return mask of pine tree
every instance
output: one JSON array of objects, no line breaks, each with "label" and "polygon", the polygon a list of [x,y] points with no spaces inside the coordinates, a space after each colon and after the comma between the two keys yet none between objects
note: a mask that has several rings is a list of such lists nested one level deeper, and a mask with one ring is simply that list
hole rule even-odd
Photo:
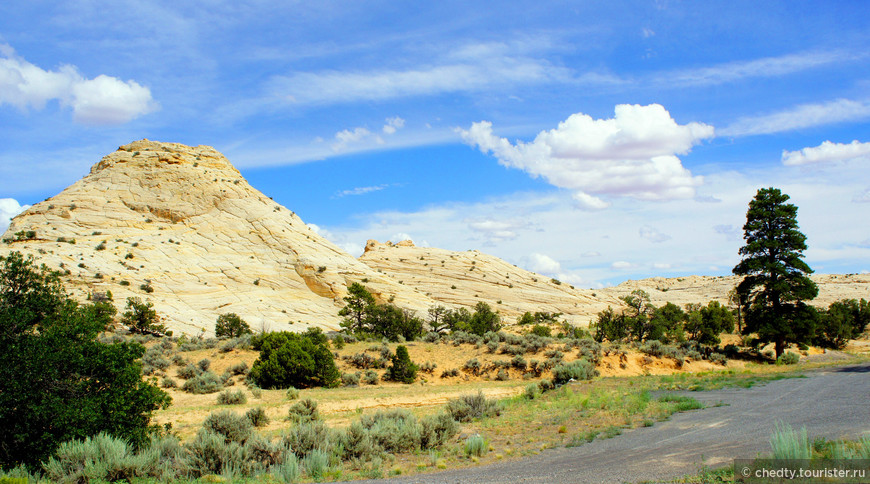
[{"label": "pine tree", "polygon": [[807,275],[813,272],[803,260],[803,251],[807,249],[805,235],[799,231],[796,205],[786,203],[790,197],[773,187],[760,189],[749,205],[746,223],[743,228],[746,244],[738,250],[743,259],[733,268],[733,273],[744,277],[736,289],[743,304],[744,322],[743,334],[757,333],[759,341],[763,343],[774,342],[777,358],[783,353],[788,342],[801,343],[809,341],[813,336],[813,309],[803,302],[817,297],[818,288]]}]

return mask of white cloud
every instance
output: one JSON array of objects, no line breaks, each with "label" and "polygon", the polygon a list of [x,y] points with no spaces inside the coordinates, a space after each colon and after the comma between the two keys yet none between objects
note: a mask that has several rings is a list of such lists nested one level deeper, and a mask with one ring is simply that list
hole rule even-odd
[{"label": "white cloud", "polygon": [[334,197],[339,198],[347,196],[353,196],[366,194],[382,190],[390,186],[387,184],[382,184],[382,185],[362,187],[358,187],[351,189],[341,191],[337,193]]},{"label": "white cloud", "polygon": [[641,32],[643,37],[645,38],[649,38],[654,36],[657,34],[652,29],[644,27]]},{"label": "white cloud", "polygon": [[668,263],[653,263],[653,268],[660,270],[667,270],[672,268],[672,264]]},{"label": "white cloud", "polygon": [[655,104],[647,106],[631,105],[616,105],[614,118],[596,120],[582,113],[573,114],[555,129],[539,133],[533,142],[527,143],[519,141],[515,144],[494,135],[489,121],[474,122],[469,130],[457,130],[466,143],[496,157],[502,165],[522,169],[534,177],[542,176],[554,186],[575,190],[574,198],[584,209],[605,209],[609,203],[597,196],[628,197],[643,200],[666,200],[691,198],[695,196],[695,187],[702,183],[702,178],[692,175],[675,155],[688,153],[693,145],[713,136],[714,128],[701,123],[677,124],[663,106]]},{"label": "white cloud", "polygon": [[131,80],[125,82],[117,78],[105,75],[100,75],[93,79],[88,79],[81,75],[75,66],[63,65],[56,71],[47,71],[15,55],[14,50],[7,45],[0,43],[0,104],[9,104],[23,111],[30,109],[42,110],[49,101],[57,100],[60,104],[71,108],[75,122],[92,125],[115,125],[125,123],[156,110],[158,106],[152,97],[149,89]]},{"label": "white cloud", "polygon": [[860,120],[870,117],[870,100],[860,100],[838,99],[824,103],[801,105],[775,113],[753,117],[747,117],[741,118],[727,127],[719,131],[718,135],[729,136],[744,136],[776,133],[835,123]]},{"label": "white cloud", "polygon": [[807,147],[797,151],[788,151],[784,150],[782,154],[782,160],[783,164],[793,166],[820,163],[826,163],[859,159],[870,159],[870,142],[866,143],[861,143],[854,139],[850,144],[834,143],[830,141],[825,141],[818,146],[814,147]]},{"label": "white cloud", "polygon": [[10,224],[12,218],[19,214],[30,207],[30,205],[20,205],[15,199],[9,198],[2,198],[0,201],[0,235],[7,230]]},{"label": "white cloud", "polygon": [[478,220],[466,220],[468,228],[474,231],[481,233],[489,242],[515,239],[518,235],[518,230],[527,224],[515,221],[487,219],[480,219]]},{"label": "white cloud", "polygon": [[328,104],[370,100],[384,100],[412,96],[441,94],[445,93],[477,91],[519,84],[532,84],[570,78],[569,70],[551,65],[539,57],[526,55],[521,46],[496,43],[467,45],[452,51],[430,63],[406,69],[385,69],[353,72],[331,71],[297,73],[272,79],[272,90],[276,96],[296,104]]},{"label": "white cloud", "polygon": [[399,129],[403,128],[405,124],[405,120],[400,117],[396,116],[396,117],[387,118],[386,123],[381,130],[386,134],[393,134]]},{"label": "white cloud", "polygon": [[348,146],[369,143],[373,140],[375,142],[379,144],[383,144],[383,139],[369,131],[368,129],[361,127],[357,127],[351,130],[346,129],[336,133],[334,137],[335,141],[331,146],[332,151],[336,153],[342,152],[347,150]]},{"label": "white cloud", "polygon": [[625,270],[630,269],[634,267],[634,264],[631,263],[626,261],[616,261],[612,263],[610,267],[615,270]]},{"label": "white cloud", "polygon": [[553,275],[558,274],[561,270],[561,264],[557,261],[546,255],[538,253],[531,253],[528,257],[525,263],[526,269],[540,274]]},{"label": "white cloud", "polygon": [[407,240],[412,242],[413,244],[414,240],[413,237],[407,233],[402,232],[396,233],[395,233],[388,239],[393,242],[396,243]]},{"label": "white cloud", "polygon": [[760,77],[772,77],[785,75],[831,64],[844,62],[864,58],[865,54],[857,55],[844,51],[825,52],[817,51],[800,53],[742,61],[731,62],[707,67],[684,70],[670,72],[660,78],[659,83],[675,86],[694,86],[715,85],[747,78]]},{"label": "white cloud", "polygon": [[659,231],[659,230],[653,227],[648,225],[643,225],[639,230],[639,234],[641,238],[648,240],[654,243],[659,243],[664,242],[671,239],[672,237]]}]

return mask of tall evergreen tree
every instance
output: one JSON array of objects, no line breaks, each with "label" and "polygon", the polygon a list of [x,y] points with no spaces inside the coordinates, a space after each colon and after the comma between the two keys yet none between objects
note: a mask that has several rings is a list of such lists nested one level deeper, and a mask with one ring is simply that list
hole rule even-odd
[{"label": "tall evergreen tree", "polygon": [[808,276],[813,271],[803,260],[803,251],[807,249],[805,235],[800,232],[797,221],[797,206],[787,203],[790,197],[773,187],[760,189],[749,205],[746,223],[743,228],[746,244],[738,250],[743,259],[732,269],[735,275],[744,276],[737,288],[743,307],[745,334],[757,333],[759,340],[764,343],[775,342],[776,357],[780,356],[789,342],[800,343],[809,341],[813,336],[813,310],[803,302],[817,297],[818,289]]}]

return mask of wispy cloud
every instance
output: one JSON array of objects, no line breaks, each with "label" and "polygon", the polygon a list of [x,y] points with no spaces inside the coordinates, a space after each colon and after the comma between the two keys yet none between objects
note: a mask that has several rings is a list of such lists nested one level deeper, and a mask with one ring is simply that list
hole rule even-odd
[{"label": "wispy cloud", "polygon": [[347,196],[355,196],[362,195],[383,190],[392,185],[389,184],[384,184],[380,185],[362,187],[358,187],[351,189],[341,191],[335,194],[333,198],[341,198]]},{"label": "wispy cloud", "polygon": [[739,137],[740,136],[770,134],[842,122],[862,120],[870,117],[870,100],[837,99],[823,103],[805,104],[781,111],[769,114],[752,117],[745,117],[718,131],[718,135]]},{"label": "wispy cloud", "polygon": [[706,86],[726,83],[749,78],[781,76],[832,64],[853,61],[866,57],[865,53],[857,54],[845,51],[815,51],[790,54],[780,56],[725,63],[706,67],[674,71],[662,74],[659,79],[659,83],[675,86]]},{"label": "wispy cloud", "polygon": [[123,124],[157,109],[158,105],[152,97],[149,89],[131,80],[125,82],[117,78],[105,75],[100,75],[92,79],[88,79],[81,75],[75,66],[63,65],[56,71],[45,70],[16,55],[14,50],[8,44],[0,44],[0,105],[9,104],[23,111],[30,109],[42,110],[49,101],[58,100],[61,105],[72,108],[73,119],[78,123],[92,125],[112,125]]},{"label": "wispy cloud", "polygon": [[514,46],[503,43],[467,44],[452,51],[445,57],[426,64],[403,69],[376,69],[350,72],[333,70],[314,72],[301,72],[272,78],[270,90],[273,95],[292,104],[309,105],[345,103],[359,101],[376,101],[415,96],[478,91],[506,85],[524,85],[570,79],[570,71],[540,58],[527,55]]}]

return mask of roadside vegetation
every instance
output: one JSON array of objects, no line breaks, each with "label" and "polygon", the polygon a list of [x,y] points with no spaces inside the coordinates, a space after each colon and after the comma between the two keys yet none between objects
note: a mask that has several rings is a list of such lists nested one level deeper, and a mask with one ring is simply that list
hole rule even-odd
[{"label": "roadside vegetation", "polygon": [[[792,370],[813,346],[838,349],[863,332],[870,321],[870,302],[844,299],[820,310],[806,304],[816,293],[804,275],[811,271],[801,260],[805,239],[797,230],[795,209],[777,189],[760,190],[747,213],[746,244],[735,273],[746,276],[727,306],[719,303],[653,306],[644,290],[622,297],[623,306],[602,311],[588,329],[571,326],[557,313],[529,312],[508,323],[486,301],[469,308],[431,307],[425,317],[375,298],[362,281],[350,284],[342,310],[341,332],[254,332],[240,316],[226,312],[215,321],[216,338],[172,336],[150,301],[129,297],[124,313],[116,319],[111,293],[93,293],[85,306],[68,299],[56,274],[15,252],[0,261],[0,353],[3,359],[0,393],[0,480],[6,477],[71,482],[157,480],[308,482],[380,477],[459,467],[530,455],[552,447],[575,447],[669,418],[674,413],[702,408],[696,399],[672,392],[750,386],[781,378],[801,377]],[[865,452],[863,443],[828,446],[835,455]],[[783,237],[793,242],[789,249],[771,254],[771,242]],[[782,227],[783,232],[765,232],[769,226]],[[782,443],[793,438],[783,430]]]}]

